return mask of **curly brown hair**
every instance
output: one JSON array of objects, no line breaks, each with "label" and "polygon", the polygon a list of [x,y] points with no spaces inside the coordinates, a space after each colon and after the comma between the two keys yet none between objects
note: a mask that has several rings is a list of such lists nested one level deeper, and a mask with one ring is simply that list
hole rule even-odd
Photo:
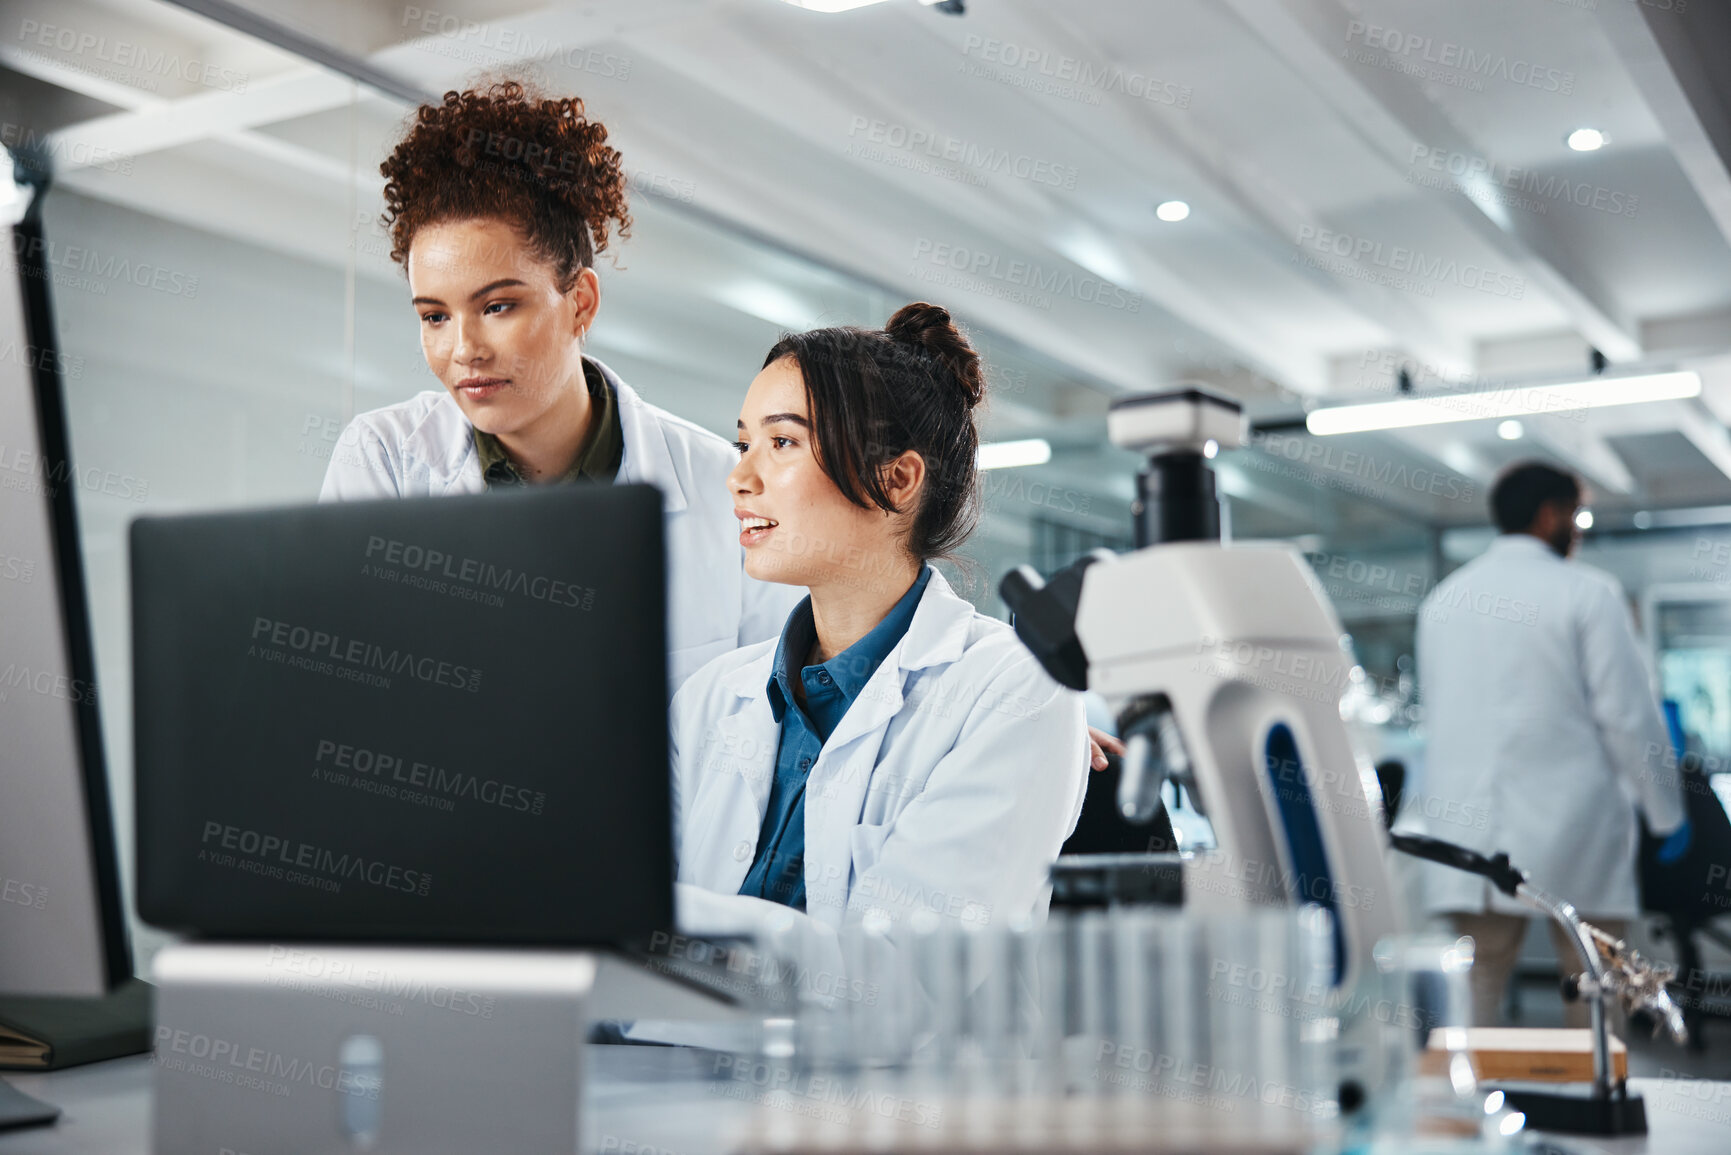
[{"label": "curly brown hair", "polygon": [[405,267],[413,236],[428,224],[476,218],[504,219],[524,235],[532,252],[554,265],[559,290],[568,292],[578,273],[607,248],[611,221],[621,238],[628,237],[631,223],[626,204],[626,177],[619,152],[607,144],[607,128],[587,119],[581,98],[544,98],[513,79],[462,92],[446,91],[442,103],[421,105],[412,126],[379,170],[386,179],[384,225],[392,232],[392,259]]}]

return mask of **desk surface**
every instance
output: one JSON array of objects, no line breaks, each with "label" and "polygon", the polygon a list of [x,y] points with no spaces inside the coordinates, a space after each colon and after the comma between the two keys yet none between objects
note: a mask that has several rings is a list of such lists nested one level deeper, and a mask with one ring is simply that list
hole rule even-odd
[{"label": "desk surface", "polygon": [[[703,1060],[696,1053],[674,1048],[590,1047],[589,1128],[595,1149],[610,1135],[614,1151],[630,1143],[694,1155],[724,1155],[744,1131],[752,1111],[748,1104],[717,1095],[702,1075]],[[149,1150],[149,1059],[143,1055],[46,1074],[7,1073],[5,1077],[18,1089],[61,1107],[65,1113],[55,1126],[0,1133],[0,1155],[143,1155]],[[1722,1155],[1731,1150],[1731,1083],[1634,1078],[1630,1085],[1646,1098],[1650,1135],[1616,1140],[1564,1139],[1570,1149],[1612,1155]]]}]

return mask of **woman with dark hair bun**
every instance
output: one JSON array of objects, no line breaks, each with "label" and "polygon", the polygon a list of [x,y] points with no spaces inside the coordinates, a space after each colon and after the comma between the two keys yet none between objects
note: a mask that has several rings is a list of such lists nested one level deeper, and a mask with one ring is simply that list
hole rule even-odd
[{"label": "woman with dark hair bun", "polygon": [[663,491],[669,578],[669,675],[675,685],[713,656],[776,634],[798,594],[746,577],[722,483],[734,461],[726,441],[649,404],[582,346],[600,308],[600,282],[591,265],[613,236],[629,233],[625,172],[604,126],[587,118],[582,100],[539,98],[514,81],[446,95],[423,108],[382,168],[393,259],[404,267],[420,324],[424,358],[444,388],[357,417],[342,437],[323,481],[322,500],[480,492],[496,488],[572,481],[653,483]]},{"label": "woman with dark hair bun", "polygon": [[744,932],[788,922],[841,974],[837,928],[857,919],[900,928],[914,915],[976,925],[1043,918],[1049,898],[1047,871],[1080,814],[1089,747],[1081,698],[1053,682],[1007,626],[974,611],[929,563],[962,545],[978,516],[976,409],[986,392],[980,359],[944,309],[921,302],[899,310],[882,330],[832,328],[786,336],[770,351],[741,408],[737,465],[728,479],[751,576],[809,590],[779,636],[713,660],[684,685],[672,703],[681,927],[697,933]]}]

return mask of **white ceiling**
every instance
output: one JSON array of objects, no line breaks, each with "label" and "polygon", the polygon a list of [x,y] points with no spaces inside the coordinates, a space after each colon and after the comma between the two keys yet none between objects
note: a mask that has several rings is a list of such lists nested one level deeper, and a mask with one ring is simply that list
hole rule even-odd
[{"label": "white ceiling", "polygon": [[[635,173],[639,226],[616,283],[668,299],[668,324],[760,344],[763,327],[818,323],[858,309],[862,290],[886,306],[929,296],[1059,371],[998,407],[995,435],[1068,429],[1072,441],[1053,467],[1080,481],[1109,468],[1121,489],[1123,460],[1102,447],[1098,405],[1077,406],[1063,376],[1107,394],[1199,379],[1241,396],[1260,418],[1295,417],[1318,398],[1387,391],[1404,364],[1423,388],[1441,378],[1504,382],[1584,371],[1592,347],[1621,367],[1697,366],[1709,384],[1705,400],[1603,411],[1578,422],[1531,422],[1527,441],[1500,442],[1490,423],[1342,440],[1341,450],[1425,464],[1481,486],[1510,456],[1542,451],[1584,470],[1609,507],[1731,503],[1731,447],[1716,413],[1731,414],[1731,113],[1702,52],[1731,38],[1723,6],[1513,0],[970,0],[959,18],[904,0],[828,15],[769,0],[599,0],[563,5],[443,0],[417,6],[386,0],[253,0],[245,5],[429,93],[467,84],[483,70],[524,65],[549,88],[583,96]],[[5,98],[52,138],[61,182],[84,193],[223,234],[397,283],[373,226],[332,227],[376,213],[381,160],[406,106],[159,0],[8,0],[0,33]],[[1303,486],[1357,499],[1367,495],[1332,459],[1301,455],[1281,469],[1225,468],[1227,491],[1275,517],[1311,507]],[[1478,520],[1481,507],[1383,484],[1371,504],[1433,524]],[[218,69],[200,84],[124,55],[120,40]],[[705,250],[691,228],[718,224],[783,249]],[[641,324],[615,339],[677,363],[680,343]],[[1604,151],[1572,153],[1563,138],[1585,124],[1609,133]],[[1183,223],[1157,221],[1154,204],[1177,197],[1193,207]],[[105,38],[101,45],[48,36],[46,26]],[[1037,267],[1052,289],[1028,291],[1021,269]]]}]

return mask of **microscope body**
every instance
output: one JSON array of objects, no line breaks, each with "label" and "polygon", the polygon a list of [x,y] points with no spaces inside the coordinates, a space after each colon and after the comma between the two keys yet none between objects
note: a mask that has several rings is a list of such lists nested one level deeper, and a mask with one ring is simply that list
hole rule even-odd
[{"label": "microscope body", "polygon": [[[1216,540],[1160,543],[1117,558],[1101,558],[1085,568],[1073,628],[1087,660],[1088,687],[1104,696],[1135,759],[1152,757],[1161,763],[1153,778],[1177,781],[1211,827],[1214,846],[1180,846],[1184,903],[1201,909],[1312,903],[1331,911],[1336,931],[1336,986],[1357,981],[1379,937],[1402,930],[1386,877],[1376,778],[1353,748],[1338,709],[1354,663],[1343,647],[1343,629],[1312,573],[1296,549],[1280,544],[1224,545]],[[1132,772],[1159,793],[1148,767],[1126,767],[1127,785]]]},{"label": "microscope body", "polygon": [[[1333,916],[1336,991],[1347,991],[1374,966],[1371,953],[1379,938],[1405,929],[1387,879],[1380,793],[1373,771],[1355,749],[1339,711],[1353,668],[1344,630],[1319,583],[1297,550],[1284,543],[1229,544],[1221,541],[1221,508],[1208,462],[1222,447],[1243,444],[1245,425],[1240,406],[1198,387],[1114,400],[1107,421],[1112,442],[1147,454],[1134,508],[1137,550],[1120,556],[1100,550],[1046,580],[1025,566],[1007,576],[1000,587],[1021,638],[1060,684],[1103,694],[1126,744],[1118,801],[1124,819],[1145,824],[1167,805],[1180,839],[1177,856],[1060,859],[1053,877],[1094,904],[1149,900],[1137,873],[1178,871],[1183,904],[1204,910],[1263,905],[1320,905]],[[1185,826],[1171,806],[1181,798],[1207,821]]]}]

